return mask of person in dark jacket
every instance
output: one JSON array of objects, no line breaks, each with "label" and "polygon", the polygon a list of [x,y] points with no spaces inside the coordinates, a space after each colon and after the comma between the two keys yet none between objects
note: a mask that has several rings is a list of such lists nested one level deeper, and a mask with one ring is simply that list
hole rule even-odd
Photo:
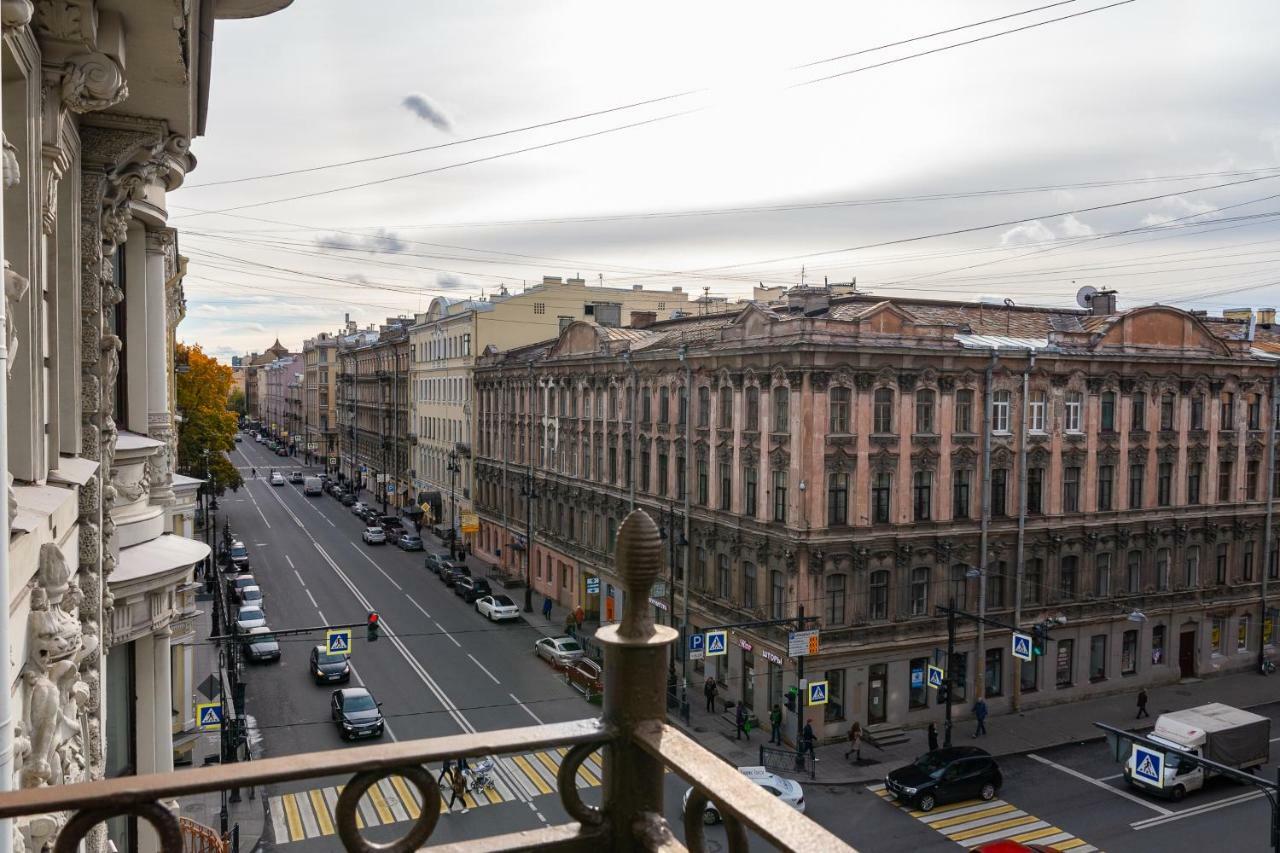
[{"label": "person in dark jacket", "polygon": [[1145,688],[1140,688],[1137,698],[1137,715],[1135,719],[1150,716],[1147,710],[1148,696]]},{"label": "person in dark jacket", "polygon": [[938,731],[935,723],[930,722],[927,732],[928,744],[928,750],[931,752],[939,749]]},{"label": "person in dark jacket", "polygon": [[735,716],[736,734],[736,739],[741,739],[745,736],[749,742],[749,731],[747,728],[747,710],[744,702],[738,702],[736,706]]},{"label": "person in dark jacket", "polygon": [[465,780],[461,769],[455,768],[452,773],[450,781],[451,797],[447,808],[452,811],[454,804],[460,799],[462,799],[464,808],[460,811],[463,815],[470,810],[466,807],[465,796]]},{"label": "person in dark jacket", "polygon": [[552,609],[552,602],[549,596],[545,596],[543,601],[542,611],[545,619],[550,621]]},{"label": "person in dark jacket", "polygon": [[856,720],[852,723],[847,736],[849,748],[846,752],[845,756],[846,760],[853,754],[855,762],[861,762],[861,743],[863,736],[863,732],[861,724]]},{"label": "person in dark jacket", "polygon": [[800,755],[807,753],[816,758],[814,751],[816,739],[816,736],[812,727],[812,719],[808,718],[802,731]]},{"label": "person in dark jacket", "polygon": [[981,735],[986,735],[985,719],[987,718],[988,712],[987,706],[983,698],[978,698],[973,708],[974,715],[977,721],[977,728],[974,735],[975,738]]},{"label": "person in dark jacket", "polygon": [[714,677],[708,676],[704,684],[704,694],[706,701],[706,712],[714,712],[714,704],[718,689]]},{"label": "person in dark jacket", "polygon": [[780,705],[775,704],[771,710],[769,715],[771,730],[770,744],[782,745],[781,731],[782,713]]}]

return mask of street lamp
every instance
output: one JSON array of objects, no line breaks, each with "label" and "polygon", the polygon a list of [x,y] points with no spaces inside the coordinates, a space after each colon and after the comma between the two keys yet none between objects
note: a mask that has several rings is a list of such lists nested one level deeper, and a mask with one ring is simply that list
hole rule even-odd
[{"label": "street lamp", "polygon": [[456,547],[458,536],[456,489],[457,474],[461,471],[457,449],[450,451],[447,470],[450,474],[451,507],[450,552],[452,558],[457,559]]},{"label": "street lamp", "polygon": [[532,602],[531,567],[533,539],[533,502],[540,497],[534,485],[532,474],[526,474],[526,483],[521,488],[521,494],[526,500],[526,534],[524,551],[525,555],[525,595],[524,612],[531,613],[533,609]]},{"label": "street lamp", "polygon": [[[676,581],[676,547],[687,547],[688,543],[682,530],[676,530],[675,524],[676,516],[672,500],[666,513],[666,523],[659,528],[659,537],[669,543],[669,561],[670,573],[668,582],[667,597],[669,610],[668,617],[672,626],[676,625],[674,592]],[[677,681],[675,665],[676,654],[682,655],[683,662],[685,652],[682,639],[681,645],[677,647],[676,653],[668,656],[669,663],[668,682],[668,707],[681,706],[683,718],[688,719],[687,694],[682,698],[678,697],[676,689]]]}]

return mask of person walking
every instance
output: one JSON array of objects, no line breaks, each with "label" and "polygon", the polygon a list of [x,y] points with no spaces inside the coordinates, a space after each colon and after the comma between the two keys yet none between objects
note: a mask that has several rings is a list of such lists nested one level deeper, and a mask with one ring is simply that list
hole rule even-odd
[{"label": "person walking", "polygon": [[816,736],[812,727],[812,719],[808,718],[802,731],[800,755],[807,753],[816,759],[815,748]]},{"label": "person walking", "polygon": [[781,731],[782,713],[780,705],[776,704],[771,709],[769,717],[771,729],[770,744],[782,745]]},{"label": "person walking", "polygon": [[704,694],[706,701],[706,712],[712,712],[715,710],[714,704],[718,689],[714,677],[708,676],[704,684]]},{"label": "person walking", "polygon": [[585,612],[583,607],[579,604],[575,609],[573,614],[577,629],[580,633],[584,620],[585,622]]},{"label": "person walking", "polygon": [[985,725],[985,720],[988,714],[987,706],[984,699],[979,697],[974,706],[973,710],[977,723],[977,728],[973,737],[976,738],[981,735],[986,735],[987,731]]},{"label": "person walking", "polygon": [[251,467],[251,479],[256,479],[256,467]]},{"label": "person walking", "polygon": [[937,751],[939,747],[938,731],[935,723],[931,722],[928,727],[927,733],[928,745],[928,749],[930,752]]},{"label": "person walking", "polygon": [[1148,699],[1148,695],[1145,688],[1140,688],[1137,698],[1137,712],[1136,719],[1150,716],[1147,710]]},{"label": "person walking", "polygon": [[461,768],[455,768],[452,773],[450,781],[451,797],[448,806],[449,811],[452,811],[455,803],[461,798],[463,802],[463,808],[460,813],[464,814],[468,813],[469,809],[466,805],[465,796],[465,781]]},{"label": "person walking", "polygon": [[547,621],[550,621],[552,609],[552,602],[549,596],[544,596],[544,601],[542,606],[542,610],[544,617]]},{"label": "person walking", "polygon": [[856,762],[861,762],[860,746],[863,735],[861,724],[856,720],[852,723],[847,736],[849,747],[845,754],[846,761],[852,753]]},{"label": "person walking", "polygon": [[572,613],[568,613],[566,616],[564,630],[567,635],[571,637],[576,637],[576,626],[577,624]]},{"label": "person walking", "polygon": [[735,716],[736,734],[736,739],[741,739],[745,736],[748,741],[750,740],[747,725],[747,711],[745,703],[739,701],[736,706]]}]

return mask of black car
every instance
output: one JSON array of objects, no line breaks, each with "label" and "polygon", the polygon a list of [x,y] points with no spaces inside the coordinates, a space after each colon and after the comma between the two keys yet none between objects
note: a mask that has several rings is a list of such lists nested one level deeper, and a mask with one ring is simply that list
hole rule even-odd
[{"label": "black car", "polygon": [[459,578],[472,576],[469,568],[459,562],[450,561],[448,565],[440,571],[439,575],[441,580],[449,587],[453,587]]},{"label": "black car", "polygon": [[280,661],[281,654],[279,645],[276,637],[268,627],[251,628],[246,636],[241,637],[246,657],[251,662]]},{"label": "black car", "polygon": [[340,654],[331,654],[324,645],[318,645],[312,648],[310,659],[310,673],[317,684],[332,683],[349,683],[351,671],[348,656]]},{"label": "black car", "polygon": [[354,494],[344,493],[340,499],[341,504],[346,507],[349,507],[356,502],[356,498]]},{"label": "black car", "polygon": [[475,578],[464,575],[458,577],[454,583],[454,591],[468,603],[473,603],[477,598],[492,594],[492,590],[488,581],[483,578]]},{"label": "black car", "polygon": [[895,798],[922,811],[930,811],[941,802],[975,799],[990,800],[997,795],[1002,783],[1002,776],[997,764],[990,754],[978,747],[964,746],[941,749],[926,753],[918,758],[911,764],[893,771],[885,779],[886,788]]},{"label": "black car", "polygon": [[339,730],[341,737],[346,740],[362,737],[371,737],[380,738],[384,730],[384,721],[380,709],[381,703],[376,702],[368,690],[361,687],[339,689],[333,692],[331,702],[331,715]]}]

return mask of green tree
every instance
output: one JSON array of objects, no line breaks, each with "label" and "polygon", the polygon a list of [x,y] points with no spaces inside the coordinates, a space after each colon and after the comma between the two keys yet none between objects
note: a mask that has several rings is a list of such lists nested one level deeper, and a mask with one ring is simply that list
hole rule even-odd
[{"label": "green tree", "polygon": [[235,388],[231,390],[227,403],[228,410],[235,412],[238,416],[243,417],[247,414],[247,402],[245,392],[239,388]]},{"label": "green tree", "polygon": [[238,489],[243,483],[243,479],[226,455],[234,449],[234,437],[237,427],[237,415],[227,407],[232,377],[231,368],[218,362],[204,353],[199,345],[190,346],[178,344],[175,362],[187,364],[187,370],[177,374],[176,392],[177,406],[183,417],[179,432],[178,457],[178,470],[190,476],[210,480],[217,494],[222,494],[227,487]]}]

